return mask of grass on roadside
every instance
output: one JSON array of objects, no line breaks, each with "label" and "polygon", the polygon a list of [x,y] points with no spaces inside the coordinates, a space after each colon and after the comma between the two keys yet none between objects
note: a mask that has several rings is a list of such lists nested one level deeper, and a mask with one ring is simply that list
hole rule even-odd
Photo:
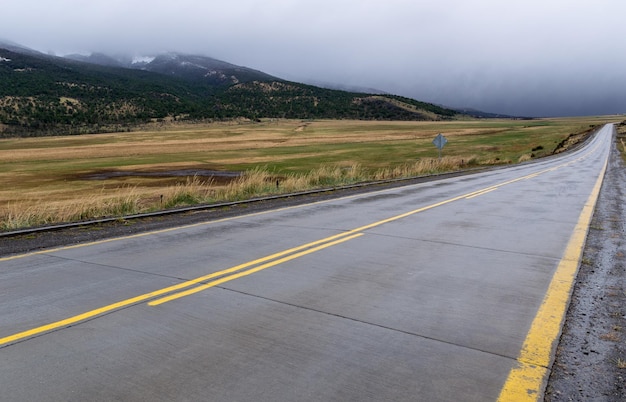
[{"label": "grass on roadside", "polygon": [[[174,127],[168,130],[94,135],[0,140],[0,231],[56,223],[132,214],[187,205],[245,199],[264,195],[343,185],[358,182],[415,176],[468,168],[474,166],[521,162],[550,154],[556,145],[571,133],[584,131],[603,119],[536,120],[532,121],[496,120],[452,122],[272,121],[255,124],[221,124]],[[215,181],[198,176],[182,178],[167,175],[168,171],[201,169],[244,173],[229,182]],[[444,157],[439,160],[431,139],[442,131],[450,141],[443,150]],[[103,180],[91,177],[101,173],[114,175]],[[146,176],[141,174],[163,172],[164,176]]]},{"label": "grass on roadside", "polygon": [[40,200],[24,207],[18,204],[8,204],[6,209],[0,217],[1,221],[0,230],[13,230],[26,227],[45,225],[63,222],[77,222],[105,216],[124,216],[141,212],[139,196],[135,193],[133,188],[123,189],[125,194],[112,198],[93,195],[72,202],[56,203],[50,203]]},{"label": "grass on roadside", "polygon": [[626,121],[624,121],[617,125],[617,131],[618,149],[619,149],[621,153],[622,158],[626,163]]},{"label": "grass on roadside", "polygon": [[187,178],[185,182],[168,187],[161,194],[143,199],[137,194],[135,186],[121,189],[116,197],[110,198],[95,195],[72,202],[58,203],[35,202],[33,206],[23,208],[16,204],[9,204],[1,219],[0,229],[7,230],[64,222],[70,222],[114,216],[121,216],[151,211],[198,204],[243,200],[266,195],[295,192],[318,188],[333,187],[371,180],[382,180],[409,177],[461,169],[478,164],[475,158],[466,159],[450,157],[444,157],[440,159],[425,159],[409,164],[368,172],[357,164],[343,166],[335,165],[326,165],[306,173],[291,173],[284,175],[279,175],[264,168],[258,167],[245,172],[236,179],[223,186],[215,186],[212,180],[204,180],[197,176]]}]

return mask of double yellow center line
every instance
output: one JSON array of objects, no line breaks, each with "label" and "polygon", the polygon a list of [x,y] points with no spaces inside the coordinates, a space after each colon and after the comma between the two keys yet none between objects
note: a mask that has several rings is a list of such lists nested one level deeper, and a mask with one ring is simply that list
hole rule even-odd
[{"label": "double yellow center line", "polygon": [[[321,250],[353,239],[362,236],[364,233],[355,233],[351,232],[344,233],[306,244],[239,265],[233,267],[222,271],[216,272],[188,282],[189,286],[215,278],[219,278],[187,290],[172,294],[162,298],[149,302],[148,305],[155,306],[183,297],[193,294],[235,279],[243,277],[251,274]],[[250,267],[254,267],[249,269],[243,270]]]},{"label": "double yellow center line", "polygon": [[[537,173],[521,177],[480,190],[417,209],[386,219],[382,220],[339,234],[293,248],[220,271],[179,284],[184,287],[198,286],[185,290],[148,302],[149,306],[155,306],[203,291],[207,289],[289,261],[356,238],[362,236],[364,231],[380,225],[394,221],[449,203],[462,199],[470,199],[491,192],[504,185],[537,176]],[[204,283],[213,278],[211,282]]]},{"label": "double yellow center line", "polygon": [[[418,213],[463,199],[470,199],[494,191],[500,187],[536,176],[557,169],[552,168],[524,176],[476,191],[458,196],[382,220],[312,242],[305,244],[223,270],[121,301],[71,317],[45,325],[0,338],[0,346],[15,342],[74,324],[119,309],[147,301],[149,306],[157,306],[207,289],[304,256],[362,236],[364,231],[387,223],[399,220]],[[81,246],[71,246],[67,248],[73,248]]]}]

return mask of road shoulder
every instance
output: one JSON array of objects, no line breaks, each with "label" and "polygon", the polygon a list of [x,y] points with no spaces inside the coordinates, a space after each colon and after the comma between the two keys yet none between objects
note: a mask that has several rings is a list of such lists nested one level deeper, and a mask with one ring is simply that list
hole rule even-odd
[{"label": "road shoulder", "polygon": [[626,169],[617,149],[613,148],[603,185],[592,221],[575,286],[545,394],[545,401],[585,401],[589,400],[618,401],[626,400],[626,247],[625,241],[626,217],[626,192],[623,187],[626,182]]}]

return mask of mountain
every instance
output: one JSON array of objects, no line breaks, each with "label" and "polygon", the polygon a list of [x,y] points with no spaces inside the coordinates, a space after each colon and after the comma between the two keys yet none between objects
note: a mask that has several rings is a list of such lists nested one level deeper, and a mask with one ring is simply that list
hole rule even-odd
[{"label": "mountain", "polygon": [[532,117],[514,116],[502,114],[493,113],[485,112],[471,108],[451,108],[457,111],[461,114],[467,115],[473,117],[479,118],[494,119],[511,119],[528,120],[533,119]]},{"label": "mountain", "polygon": [[101,53],[93,53],[89,55],[73,54],[64,56],[65,58],[81,62],[105,66],[118,67],[127,67],[126,63],[114,57]]},{"label": "mountain", "polygon": [[357,93],[364,93],[382,95],[389,95],[389,93],[378,89],[373,88],[363,87],[352,85],[340,84],[322,81],[316,80],[306,80],[302,81],[309,85],[317,86],[323,88],[332,89],[350,92]]},{"label": "mountain", "polygon": [[0,48],[8,50],[19,53],[28,54],[38,56],[44,54],[34,50],[26,47],[11,41],[0,38]]},{"label": "mountain", "polygon": [[153,60],[142,67],[142,70],[163,74],[194,81],[203,81],[212,85],[219,86],[229,86],[245,82],[258,81],[262,82],[271,81],[279,81],[279,79],[258,71],[245,67],[238,66],[225,62],[204,56],[184,55],[173,53],[156,56]]},{"label": "mountain", "polygon": [[245,67],[239,66],[209,57],[194,55],[187,55],[172,52],[150,57],[109,56],[101,53],[93,53],[89,56],[75,55],[69,55],[64,57],[74,60],[99,65],[129,68],[152,72],[192,81],[200,81],[216,87],[233,85],[241,82],[260,81],[274,81],[279,79],[265,73]]},{"label": "mountain", "polygon": [[40,53],[17,45],[0,43],[0,135],[43,135],[88,133],[131,129],[135,125],[160,119],[186,120],[190,121],[241,118],[352,119],[401,120],[438,120],[455,118],[457,111],[407,98],[383,94],[367,94],[328,89],[287,81],[253,69],[202,56],[171,53],[139,58],[93,54],[88,56],[74,55],[63,58]]}]

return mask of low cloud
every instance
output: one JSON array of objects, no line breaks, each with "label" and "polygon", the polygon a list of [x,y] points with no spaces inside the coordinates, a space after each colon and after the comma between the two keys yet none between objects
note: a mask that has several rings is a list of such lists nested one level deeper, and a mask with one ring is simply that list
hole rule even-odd
[{"label": "low cloud", "polygon": [[626,29],[622,21],[626,6],[621,0],[601,0],[592,2],[569,0],[503,2],[492,0],[465,1],[457,0],[420,1],[390,0],[385,2],[366,0],[318,1],[258,0],[205,1],[61,0],[43,3],[37,0],[23,0],[3,7],[0,36],[44,52],[65,53],[95,51],[144,55],[167,51],[203,54],[289,79],[330,82],[367,87],[446,105],[465,107],[506,114],[541,116],[626,113],[626,96],[621,89],[626,85],[626,55],[620,48]]}]

